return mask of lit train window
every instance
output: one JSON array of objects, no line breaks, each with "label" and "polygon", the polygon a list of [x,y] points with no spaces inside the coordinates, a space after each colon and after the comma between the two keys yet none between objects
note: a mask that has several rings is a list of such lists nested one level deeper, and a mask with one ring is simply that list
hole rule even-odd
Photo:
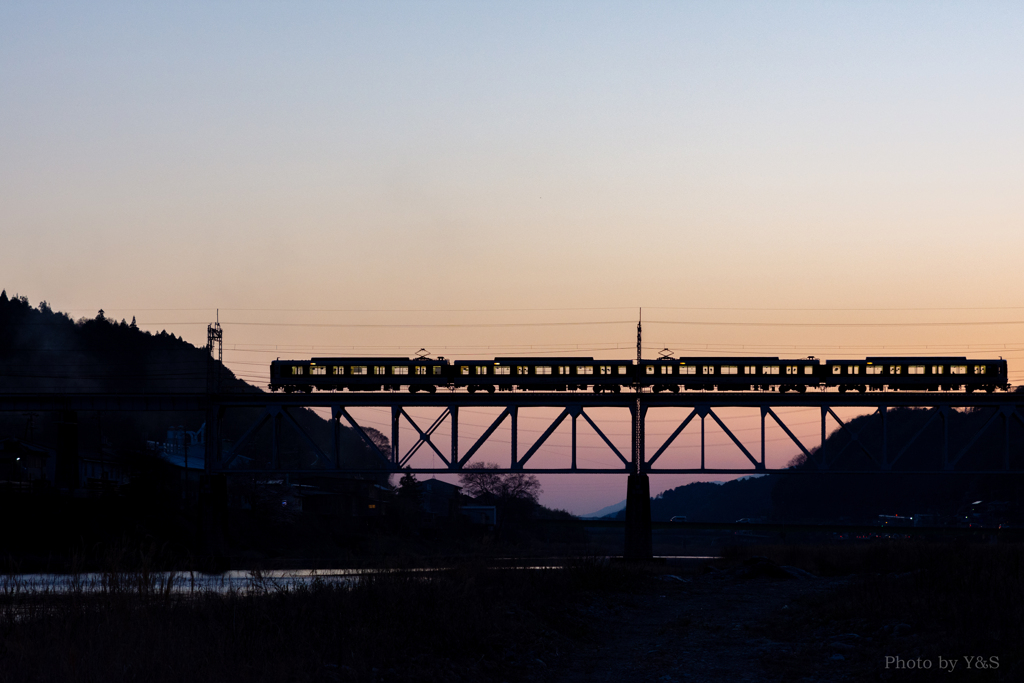
[{"label": "lit train window", "polygon": [[868,365],[866,368],[866,374],[873,375],[883,375],[884,366]]},{"label": "lit train window", "polygon": [[612,374],[612,366],[600,366],[600,374],[604,375],[608,375]]},{"label": "lit train window", "polygon": [[847,366],[847,374],[851,374],[854,375],[859,374],[859,370],[860,370],[859,366]]},{"label": "lit train window", "polygon": [[798,374],[798,366],[786,366],[786,374],[789,375],[793,375]]},{"label": "lit train window", "polygon": [[552,370],[551,366],[536,366],[535,371],[535,375],[552,375]]},{"label": "lit train window", "polygon": [[917,375],[921,375],[925,374],[925,366],[921,365],[909,365],[908,368],[908,374]]},{"label": "lit train window", "polygon": [[333,366],[332,370],[332,374],[336,375],[336,376],[345,374],[344,373],[344,366]]},{"label": "lit train window", "polygon": [[625,366],[618,366],[618,374],[623,375],[627,374],[627,367]]},{"label": "lit train window", "polygon": [[496,366],[494,369],[494,375],[510,375],[511,370],[510,366]]},{"label": "lit train window", "polygon": [[303,366],[292,366],[291,371],[292,369],[292,374],[293,376],[302,375],[304,374],[304,370]]},{"label": "lit train window", "polygon": [[744,375],[745,374],[757,374],[756,370],[756,366],[743,366]]},{"label": "lit train window", "polygon": [[463,375],[468,375],[470,374],[470,370],[469,366],[460,366],[460,374]]},{"label": "lit train window", "polygon": [[944,366],[938,365],[936,366],[932,366],[931,371],[933,375],[939,374],[943,374],[944,368]]},{"label": "lit train window", "polygon": [[767,375],[779,375],[779,366],[762,366],[762,374]]},{"label": "lit train window", "polygon": [[655,373],[655,369],[653,365],[649,365],[645,366],[645,374],[649,375],[653,375]]},{"label": "lit train window", "polygon": [[475,374],[480,375],[486,375],[488,374],[488,370],[487,366],[476,366],[475,369]]},{"label": "lit train window", "polygon": [[310,366],[310,375],[326,375],[326,370],[327,370],[326,366]]},{"label": "lit train window", "polygon": [[415,366],[414,371],[416,375],[426,375],[427,373],[427,367],[425,366]]},{"label": "lit train window", "polygon": [[726,375],[734,375],[738,374],[738,366],[727,366],[721,366],[721,374]]},{"label": "lit train window", "polygon": [[441,373],[441,367],[439,366],[434,366],[433,369],[433,374],[436,375],[440,375]]},{"label": "lit train window", "polygon": [[577,366],[576,371],[577,375],[593,375],[593,366]]},{"label": "lit train window", "polygon": [[367,366],[352,366],[350,369],[350,375],[367,375]]},{"label": "lit train window", "polygon": [[841,374],[841,366],[835,365],[836,366],[832,366],[832,374],[837,375],[837,374]]},{"label": "lit train window", "polygon": [[670,366],[664,365],[666,366],[661,366],[661,374],[672,374],[672,367]]},{"label": "lit train window", "polygon": [[384,366],[374,366],[374,374],[377,375],[385,375],[386,373],[386,367]]},{"label": "lit train window", "polygon": [[967,375],[967,365],[950,365],[950,374],[956,374]]},{"label": "lit train window", "polygon": [[703,366],[702,369],[702,373],[705,375],[713,375],[715,371],[715,367],[713,366]]},{"label": "lit train window", "polygon": [[812,375],[814,370],[813,366],[804,366],[804,374],[808,375]]},{"label": "lit train window", "polygon": [[558,366],[560,376],[561,375],[569,375],[570,373],[570,366]]},{"label": "lit train window", "polygon": [[392,366],[391,371],[391,375],[407,375],[409,374],[408,370],[410,369],[406,366]]},{"label": "lit train window", "polygon": [[529,366],[517,366],[517,374],[522,375],[527,375],[529,370]]},{"label": "lit train window", "polygon": [[688,366],[684,365],[679,368],[679,374],[692,375],[696,375],[696,366]]},{"label": "lit train window", "polygon": [[978,365],[974,366],[974,374],[978,375],[982,375],[986,374],[986,366],[982,365]]},{"label": "lit train window", "polygon": [[890,366],[889,371],[890,375],[897,375],[901,374],[902,368],[902,366],[894,365],[896,366]]}]

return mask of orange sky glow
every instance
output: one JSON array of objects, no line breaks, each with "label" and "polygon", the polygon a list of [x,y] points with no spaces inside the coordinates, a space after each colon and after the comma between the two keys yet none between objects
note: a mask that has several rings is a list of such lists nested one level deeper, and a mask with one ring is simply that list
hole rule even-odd
[{"label": "orange sky glow", "polygon": [[[0,287],[78,316],[135,317],[143,329],[171,331],[200,346],[218,309],[225,332],[225,361],[242,379],[265,385],[270,359],[338,355],[411,355],[421,347],[449,358],[552,354],[632,359],[638,308],[644,307],[644,354],[855,357],[934,354],[1008,358],[1011,383],[1024,383],[1024,163],[1024,8],[1015,4],[491,3],[356,3],[339,6],[297,3],[280,6],[7,3],[0,10],[0,279]],[[624,477],[547,476],[541,502],[583,514],[625,498]],[[746,459],[717,432],[708,442],[725,466],[740,466]],[[729,425],[755,448],[759,418],[735,412]],[[770,443],[769,459],[782,466],[797,452],[780,430]],[[818,429],[812,410],[786,417],[812,445]],[[608,410],[601,426],[628,447],[628,421]],[[463,416],[467,441],[497,414],[482,409]],[[581,436],[588,462],[614,463],[596,439]],[[651,415],[649,444],[684,415]],[[537,460],[554,463],[567,455],[562,433]],[[670,457],[693,462],[691,430]],[[387,413],[365,410],[359,418],[386,431]],[[502,461],[503,426],[483,459]],[[522,418],[522,430],[544,430],[544,412]],[[666,476],[651,483],[654,493],[689,479]]]}]

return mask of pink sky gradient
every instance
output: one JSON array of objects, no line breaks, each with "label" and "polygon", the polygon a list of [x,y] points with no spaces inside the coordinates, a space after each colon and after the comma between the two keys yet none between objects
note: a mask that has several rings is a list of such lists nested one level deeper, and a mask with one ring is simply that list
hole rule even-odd
[{"label": "pink sky gradient", "polygon": [[[199,345],[218,307],[225,330],[225,362],[242,377],[263,384],[271,358],[337,354],[410,355],[421,347],[450,358],[531,352],[633,358],[636,310],[643,305],[647,353],[856,357],[880,354],[951,354],[1009,359],[1011,382],[1024,382],[1024,192],[1024,6],[993,3],[387,3],[185,4],[153,8],[130,3],[4,3],[0,9],[0,287],[77,315],[135,316],[144,329],[168,329]],[[614,478],[546,477],[543,503],[585,513],[624,498],[625,483]],[[775,441],[783,460],[795,451]]]}]

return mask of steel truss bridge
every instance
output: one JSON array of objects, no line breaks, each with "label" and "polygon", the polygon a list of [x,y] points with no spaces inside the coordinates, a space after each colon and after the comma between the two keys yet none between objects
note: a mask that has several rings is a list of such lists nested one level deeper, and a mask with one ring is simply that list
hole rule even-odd
[{"label": "steel truss bridge", "polygon": [[[518,473],[615,473],[628,475],[624,558],[643,561],[652,557],[649,475],[658,473],[713,474],[813,473],[902,475],[911,474],[1024,474],[1024,454],[1011,454],[1011,427],[1015,421],[1024,428],[1024,396],[1019,394],[913,393],[875,392],[857,395],[826,392],[800,394],[744,393],[704,393],[660,394],[641,392],[619,394],[541,393],[516,392],[488,395],[453,392],[430,395],[398,393],[238,394],[212,392],[185,394],[0,394],[0,411],[32,412],[51,411],[195,411],[206,413],[206,472],[209,482],[228,474],[309,475],[402,472],[448,474],[466,471],[481,448],[507,419],[512,427],[508,464],[490,472]],[[706,463],[705,428],[708,418],[718,425],[750,463],[744,468],[717,468]],[[766,426],[774,421],[812,465],[794,469],[770,467],[766,460]],[[581,418],[620,461],[615,468],[581,468],[577,461],[577,428]],[[599,408],[627,409],[631,417],[631,447],[628,458],[612,442],[587,411]],[[646,415],[651,408],[682,408],[687,415],[648,460],[646,456]],[[760,451],[752,453],[716,411],[726,408],[756,408],[760,414]],[[808,448],[775,412],[780,408],[811,408],[820,411],[820,443]],[[569,467],[541,468],[530,464],[559,426],[568,420],[572,427]],[[281,433],[284,428],[294,430],[326,466],[318,469],[297,469],[281,465]],[[701,430],[700,467],[657,467],[676,439],[688,428]],[[316,407],[331,409],[333,441],[328,454],[306,433],[292,414],[295,410]],[[459,438],[459,410],[470,407],[501,408],[499,415],[468,449],[462,450]],[[270,468],[232,468],[238,452],[257,432],[269,425],[272,434]],[[343,467],[340,444],[342,419],[366,442],[377,463],[370,469]],[[360,407],[390,408],[390,450],[384,451],[348,411]],[[537,440],[520,444],[518,421],[520,408],[553,408],[561,410]],[[864,438],[834,412],[836,408],[873,409],[880,422],[881,440]],[[900,443],[889,442],[889,412],[910,407],[926,408],[914,433]],[[982,411],[983,423],[968,439],[951,450],[949,426],[954,413],[963,407]],[[259,416],[233,444],[229,452],[223,452],[223,420],[227,410],[259,409]],[[941,447],[924,464],[918,456],[908,470],[904,456],[928,429],[942,427]],[[969,455],[984,435],[1002,430],[1000,452],[994,455],[991,437],[987,442],[983,468]],[[442,468],[412,467],[411,458],[425,446],[444,463]],[[408,412],[412,408],[441,408],[443,412],[424,429]],[[403,453],[399,430],[404,422],[412,426],[418,438]],[[828,427],[833,423],[848,437],[841,446],[830,444]],[[852,447],[859,456],[857,469],[847,468],[843,453]],[[212,558],[220,555],[221,540],[206,543]],[[440,443],[439,427],[449,424],[450,443]],[[216,539],[216,522],[207,522],[205,534]]]},{"label": "steel truss bridge", "polygon": [[[511,446],[506,464],[493,472],[637,474],[742,474],[823,472],[840,473],[944,473],[973,474],[1024,473],[1024,457],[1011,457],[1010,428],[1014,421],[1024,427],[1024,394],[913,393],[874,392],[863,394],[812,392],[805,394],[775,394],[766,392],[657,394],[653,393],[593,394],[568,392],[480,394],[450,392],[427,395],[395,392],[345,393],[304,394],[232,393],[144,394],[0,394],[0,411],[193,411],[206,413],[206,473],[281,473],[300,474],[405,472],[439,474],[463,472],[503,422],[511,423]],[[770,466],[766,459],[766,426],[776,423],[813,466],[797,470]],[[750,462],[745,468],[722,468],[706,461],[705,425],[711,419]],[[577,460],[577,428],[582,419],[618,459],[620,466],[596,468],[580,466]],[[628,409],[631,419],[631,450],[625,454],[613,443],[587,411],[596,408]],[[683,408],[686,416],[650,457],[646,457],[646,414],[651,408]],[[726,408],[758,409],[760,416],[760,450],[753,452],[737,437],[717,411]],[[295,431],[326,466],[308,470],[282,466],[279,452],[283,428]],[[295,410],[315,407],[330,408],[334,435],[331,448],[326,452],[301,427],[292,414]],[[571,426],[570,460],[565,467],[535,467],[531,461],[561,424],[568,421]],[[468,449],[461,448],[459,437],[459,410],[472,407],[501,408],[501,412]],[[811,408],[820,411],[820,443],[803,443],[778,414],[779,408]],[[260,429],[269,426],[273,434],[270,464],[257,469],[233,467],[238,452]],[[349,411],[361,407],[390,408],[390,451],[380,448]],[[346,423],[364,440],[377,461],[374,466],[355,469],[344,465],[340,448],[341,425]],[[700,467],[663,466],[673,443],[685,429],[701,431]],[[928,466],[907,470],[900,460],[929,428],[942,427],[942,446]],[[964,407],[982,411],[988,419],[968,441],[950,449],[949,423],[953,412]],[[834,412],[840,407],[872,410],[881,420],[881,442],[864,440]],[[900,443],[890,442],[887,417],[892,410],[906,407],[927,408],[914,435]],[[520,408],[553,408],[561,410],[537,440],[521,442],[518,421]],[[240,408],[261,410],[259,418],[224,453],[222,423],[226,411]],[[984,435],[1002,432],[1000,457],[982,469],[962,466],[965,457]],[[420,425],[408,412],[414,408],[441,408],[441,414],[428,425]],[[413,456],[425,448],[438,457],[442,467],[412,466]],[[864,455],[857,469],[844,469],[843,453],[851,448]],[[826,448],[830,430],[837,428],[849,437],[841,447]],[[403,450],[399,427],[409,424],[418,437]],[[437,431],[447,423],[451,438],[441,438]]]}]

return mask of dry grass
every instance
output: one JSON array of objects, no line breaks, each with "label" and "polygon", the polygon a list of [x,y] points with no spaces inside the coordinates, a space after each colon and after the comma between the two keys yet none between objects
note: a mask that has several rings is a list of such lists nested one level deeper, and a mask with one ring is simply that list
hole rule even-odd
[{"label": "dry grass", "polygon": [[615,589],[629,583],[631,569],[590,561],[575,561],[558,570],[494,569],[470,565],[434,572],[381,571],[347,584],[317,580],[299,587],[279,587],[256,572],[244,591],[174,593],[163,583],[134,574],[119,572],[95,592],[76,589],[64,594],[28,594],[9,581],[0,599],[3,609],[0,642],[0,681],[463,681],[514,680],[528,677],[544,656],[587,628],[564,614],[572,599],[589,590]]}]

